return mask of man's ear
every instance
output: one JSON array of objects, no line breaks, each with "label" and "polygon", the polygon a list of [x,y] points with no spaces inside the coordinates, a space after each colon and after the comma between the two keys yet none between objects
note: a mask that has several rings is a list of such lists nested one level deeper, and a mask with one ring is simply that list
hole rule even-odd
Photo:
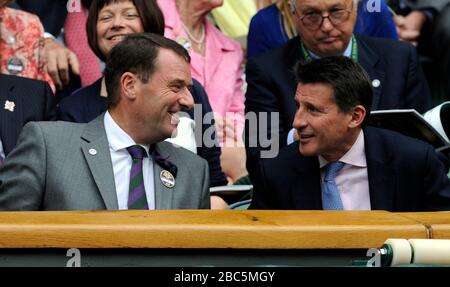
[{"label": "man's ear", "polygon": [[349,124],[350,129],[351,128],[355,128],[362,125],[362,124],[364,120],[367,115],[366,113],[366,109],[361,105],[355,106],[357,107],[352,108],[351,115],[351,120]]},{"label": "man's ear", "polygon": [[136,94],[137,82],[138,80],[136,75],[132,73],[128,72],[126,72],[121,76],[120,81],[120,85],[122,93],[122,97],[132,100],[136,99]]}]

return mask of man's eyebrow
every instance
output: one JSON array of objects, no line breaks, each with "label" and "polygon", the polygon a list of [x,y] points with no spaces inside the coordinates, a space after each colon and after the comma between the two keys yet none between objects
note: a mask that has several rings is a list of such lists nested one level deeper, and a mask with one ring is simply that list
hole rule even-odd
[{"label": "man's eyebrow", "polygon": [[175,80],[171,80],[168,84],[170,86],[183,86],[188,85],[185,80],[181,79],[173,79]]}]

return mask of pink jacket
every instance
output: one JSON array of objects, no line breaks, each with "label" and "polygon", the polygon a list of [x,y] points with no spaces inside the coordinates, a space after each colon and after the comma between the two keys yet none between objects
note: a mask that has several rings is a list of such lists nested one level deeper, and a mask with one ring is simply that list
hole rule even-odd
[{"label": "pink jacket", "polygon": [[[232,113],[237,127],[237,135],[241,137],[244,127],[244,95],[242,90],[243,80],[243,52],[238,42],[226,36],[207,20],[206,22],[206,51],[204,57],[190,50],[191,62],[191,70],[193,78],[197,79],[204,87],[208,95],[213,111],[223,117],[225,117],[227,112]],[[180,43],[184,42],[188,37],[184,30],[176,7],[175,0],[158,0],[158,3],[164,15],[165,21],[165,36]]]}]

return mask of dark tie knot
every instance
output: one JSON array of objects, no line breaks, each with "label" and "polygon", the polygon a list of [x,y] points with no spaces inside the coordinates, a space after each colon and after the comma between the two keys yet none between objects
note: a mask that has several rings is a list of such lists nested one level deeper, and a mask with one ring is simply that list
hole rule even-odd
[{"label": "dark tie knot", "polygon": [[137,159],[141,160],[145,157],[147,157],[147,153],[145,149],[142,146],[138,145],[135,145],[128,147],[127,150],[133,159]]},{"label": "dark tie knot", "polygon": [[338,161],[334,161],[328,163],[325,168],[325,173],[324,180],[327,181],[334,181],[335,178],[338,172],[344,167],[345,163]]}]

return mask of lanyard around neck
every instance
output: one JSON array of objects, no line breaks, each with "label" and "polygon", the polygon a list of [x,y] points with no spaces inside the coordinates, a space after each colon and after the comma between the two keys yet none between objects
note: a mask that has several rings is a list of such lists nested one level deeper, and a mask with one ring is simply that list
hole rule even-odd
[{"label": "lanyard around neck", "polygon": [[[351,52],[351,57],[356,63],[358,60],[358,50],[356,38],[353,35],[351,41],[352,45]],[[302,41],[301,43],[301,47],[303,55],[306,61],[310,61],[313,59],[310,53],[306,47],[304,45]]]}]

